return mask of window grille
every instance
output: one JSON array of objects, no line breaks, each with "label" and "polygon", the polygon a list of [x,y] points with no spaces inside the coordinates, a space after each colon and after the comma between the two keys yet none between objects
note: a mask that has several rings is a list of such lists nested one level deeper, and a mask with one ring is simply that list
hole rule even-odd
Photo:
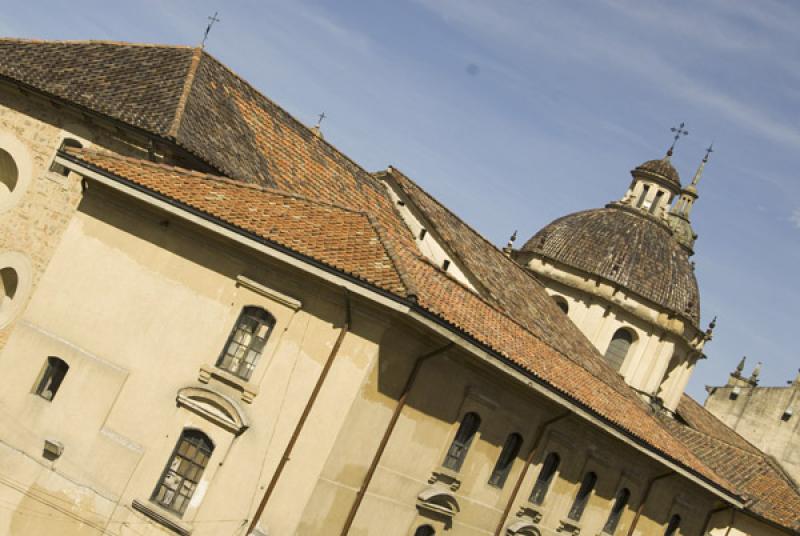
[{"label": "window grille", "polygon": [[597,478],[595,473],[590,472],[585,474],[580,487],[568,515],[569,518],[574,521],[579,521],[582,516],[591,493],[596,483]]},{"label": "window grille", "polygon": [[603,528],[603,532],[610,535],[614,534],[616,530],[623,512],[630,498],[630,492],[627,488],[623,488],[618,492],[610,513],[608,518]]},{"label": "window grille", "polygon": [[514,461],[519,453],[522,443],[522,439],[520,435],[516,433],[512,433],[507,438],[489,480],[489,484],[498,488],[502,488],[507,478]]},{"label": "window grille", "polygon": [[201,478],[208,461],[213,451],[213,445],[209,438],[203,433],[195,430],[184,430],[168,463],[158,485],[153,494],[152,500],[161,506],[178,514],[183,515]]},{"label": "window grille", "polygon": [[217,367],[227,371],[243,379],[248,380],[252,373],[268,339],[275,322],[274,318],[266,311],[257,307],[244,307],[230,335],[223,351],[217,362]]},{"label": "window grille", "polygon": [[624,328],[619,328],[614,334],[604,356],[614,370],[620,370],[633,342],[633,337],[630,331]]},{"label": "window grille", "polygon": [[48,401],[52,401],[60,387],[68,371],[69,367],[67,363],[58,357],[50,356],[47,360],[39,382],[36,388],[35,393]]},{"label": "window grille", "polygon": [[443,465],[446,467],[455,471],[459,471],[472,441],[480,425],[481,419],[475,412],[470,412],[464,415],[464,416],[454,439],[448,451]]},{"label": "window grille", "polygon": [[539,505],[543,504],[548,491],[560,463],[560,458],[558,454],[553,452],[547,455],[540,473],[536,481],[529,500],[534,504]]}]

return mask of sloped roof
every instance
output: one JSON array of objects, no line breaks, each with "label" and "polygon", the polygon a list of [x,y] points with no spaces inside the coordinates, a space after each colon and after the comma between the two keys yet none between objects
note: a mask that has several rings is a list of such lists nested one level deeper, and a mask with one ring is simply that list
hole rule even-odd
[{"label": "sloped roof", "polygon": [[[551,346],[501,309],[467,288],[420,255],[405,225],[390,204],[382,209],[375,203],[370,213],[387,232],[379,234],[384,251],[392,252],[391,260],[398,279],[393,277],[382,248],[369,246],[375,257],[356,256],[351,258],[350,273],[363,274],[366,267],[377,263],[385,268],[387,280],[394,281],[393,292],[400,298],[413,298],[421,309],[505,358],[510,362],[648,446],[720,488],[735,494],[736,488],[704,465],[686,446],[671,435],[640,398],[621,381],[607,383],[586,365],[593,364],[602,366],[603,359],[588,345],[582,358],[567,358],[565,353]],[[279,218],[260,213],[274,210],[268,199],[286,195],[266,189],[248,188],[214,176],[87,149],[69,149],[69,154],[85,164],[178,202],[188,208],[236,225],[257,235],[283,237],[283,245],[302,254],[311,253],[306,243],[309,238],[303,235],[282,209]],[[342,225],[336,219],[353,213],[329,211],[321,221],[320,235],[327,236]],[[254,203],[256,192],[265,195],[267,200]],[[333,235],[331,245],[341,237]],[[388,195],[384,195],[384,203],[390,203]],[[564,316],[565,327],[569,321]]]},{"label": "sloped roof", "polygon": [[559,218],[543,228],[523,245],[521,252],[532,253],[616,283],[622,287],[680,316],[689,319],[696,327],[700,321],[700,298],[696,277],[687,253],[674,239],[666,226],[635,210],[611,205],[605,208],[582,211]]},{"label": "sloped roof", "polygon": [[[717,486],[736,494],[739,488],[702,461],[623,383],[606,374],[607,365],[581,333],[555,308],[538,283],[458,219],[406,179],[404,188],[423,206],[472,273],[480,280],[479,296],[423,258],[380,182],[208,55],[196,49],[100,43],[52,43],[58,54],[33,53],[38,42],[0,40],[0,75],[20,81],[34,88],[173,140],[237,180],[260,184],[261,188],[247,187],[226,179],[154,163],[83,150],[74,152],[70,157],[159,196],[332,267],[405,300],[464,334],[622,431]],[[81,78],[111,62],[117,75],[106,77],[108,87],[91,95],[69,92],[67,80]],[[140,95],[125,86],[174,80],[170,70],[183,76],[182,84],[168,82],[169,90]],[[28,74],[27,60],[40,65],[37,77]],[[134,93],[127,103],[116,102],[126,90]],[[184,60],[161,61],[174,54]],[[311,221],[292,218],[296,211]],[[348,240],[349,233],[360,233],[357,240]],[[137,48],[139,56],[126,49]]]},{"label": "sloped roof", "polygon": [[248,234],[289,249],[389,292],[405,296],[408,291],[384,241],[380,237],[382,231],[379,225],[369,214],[292,194],[171,166],[89,150],[81,151],[71,148],[69,153],[80,157],[83,161],[159,195],[177,201],[208,216],[231,225]]},{"label": "sloped roof", "polygon": [[672,164],[669,156],[660,159],[647,161],[636,167],[632,172],[635,175],[642,172],[656,175],[667,182],[677,190],[681,190],[681,183],[679,175],[677,171]]},{"label": "sloped roof", "polygon": [[800,531],[800,494],[795,485],[775,461],[745,440],[688,396],[684,394],[677,413],[690,424],[684,425],[675,420],[664,418],[665,425],[711,468],[734,484],[745,496],[747,509],[771,522]]}]

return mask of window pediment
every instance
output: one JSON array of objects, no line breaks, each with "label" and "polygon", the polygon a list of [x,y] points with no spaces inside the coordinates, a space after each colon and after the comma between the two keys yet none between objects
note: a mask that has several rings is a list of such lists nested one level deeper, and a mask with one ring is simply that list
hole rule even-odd
[{"label": "window pediment", "polygon": [[249,419],[237,403],[229,397],[206,387],[185,387],[178,391],[176,401],[179,407],[183,407],[201,416],[236,435],[243,433],[250,426]]},{"label": "window pediment", "polygon": [[453,517],[460,511],[460,507],[454,494],[447,489],[433,486],[424,490],[418,495],[418,507],[425,510],[448,517]]}]

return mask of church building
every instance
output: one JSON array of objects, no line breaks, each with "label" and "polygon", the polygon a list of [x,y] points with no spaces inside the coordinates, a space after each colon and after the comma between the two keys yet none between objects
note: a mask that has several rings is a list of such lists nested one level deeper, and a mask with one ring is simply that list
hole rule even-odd
[{"label": "church building", "polygon": [[[800,536],[800,495],[791,459],[745,433],[709,402],[706,409],[683,392],[713,335],[714,322],[701,323],[700,294],[694,271],[695,234],[690,221],[710,149],[686,187],[667,155],[604,179],[620,200],[547,223],[520,247],[498,249],[396,167],[367,171],[201,48],[112,42],[0,40],[0,535],[271,536],[295,535],[468,536]],[[718,389],[726,399],[746,398],[747,385]],[[779,418],[795,429],[798,417],[791,410]]]}]

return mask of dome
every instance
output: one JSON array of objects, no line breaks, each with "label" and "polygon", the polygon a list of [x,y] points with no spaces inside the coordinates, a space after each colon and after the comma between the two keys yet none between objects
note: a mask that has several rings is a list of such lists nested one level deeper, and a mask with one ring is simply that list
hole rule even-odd
[{"label": "dome", "polygon": [[660,179],[678,190],[682,189],[679,174],[672,164],[669,157],[658,160],[652,160],[645,162],[634,169],[632,173],[635,175],[641,174],[650,175],[656,175],[656,178]]},{"label": "dome", "polygon": [[610,281],[682,317],[690,319],[696,327],[699,323],[699,292],[693,268],[686,250],[680,247],[664,224],[629,209],[611,206],[604,208],[579,212],[559,218],[534,235],[519,251],[531,253]]}]

